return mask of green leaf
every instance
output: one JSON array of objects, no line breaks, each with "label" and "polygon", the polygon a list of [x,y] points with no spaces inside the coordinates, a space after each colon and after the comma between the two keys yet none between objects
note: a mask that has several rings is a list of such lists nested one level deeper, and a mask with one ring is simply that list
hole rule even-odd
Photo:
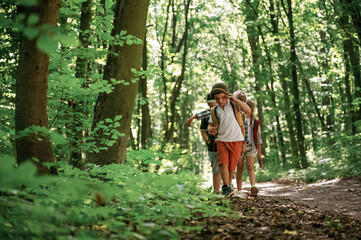
[{"label": "green leaf", "polygon": [[28,38],[30,40],[32,40],[36,38],[39,34],[39,29],[37,28],[32,27],[28,27],[24,29],[23,33],[27,39]]},{"label": "green leaf", "polygon": [[100,6],[97,6],[97,12],[101,14],[105,14],[104,8]]},{"label": "green leaf", "polygon": [[114,122],[119,121],[122,117],[122,115],[118,115],[114,118]]},{"label": "green leaf", "polygon": [[56,41],[50,36],[46,34],[42,34],[37,41],[37,45],[38,49],[49,55],[50,55],[55,51],[57,50],[58,46],[58,42]]},{"label": "green leaf", "polygon": [[27,24],[30,25],[34,25],[38,23],[40,18],[39,17],[37,14],[32,14],[28,17],[27,22]]},{"label": "green leaf", "polygon": [[112,7],[114,4],[112,0],[106,0],[105,3],[105,7],[107,10],[112,8]]}]

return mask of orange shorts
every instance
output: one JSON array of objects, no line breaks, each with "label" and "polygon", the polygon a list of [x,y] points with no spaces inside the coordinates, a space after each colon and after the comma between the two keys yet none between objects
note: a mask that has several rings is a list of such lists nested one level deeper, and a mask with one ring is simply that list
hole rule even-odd
[{"label": "orange shorts", "polygon": [[228,169],[231,171],[235,171],[241,152],[244,141],[230,142],[217,141],[217,147],[218,163],[219,165],[224,164],[228,164]]}]

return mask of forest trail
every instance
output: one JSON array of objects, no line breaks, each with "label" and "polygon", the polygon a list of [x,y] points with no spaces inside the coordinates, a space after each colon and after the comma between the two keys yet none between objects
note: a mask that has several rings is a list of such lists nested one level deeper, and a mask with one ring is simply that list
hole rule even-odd
[{"label": "forest trail", "polygon": [[[235,197],[231,198],[230,207],[234,212],[236,216],[232,218],[228,216],[212,218],[205,218],[196,220],[192,220],[185,224],[195,226],[199,226],[203,228],[199,233],[190,233],[182,235],[180,239],[210,239],[214,240],[229,239],[361,239],[361,179],[355,180],[332,180],[309,184],[283,181],[259,183],[257,185],[260,191],[258,197],[254,198],[249,197],[242,199]],[[249,192],[250,186],[248,183],[244,183],[244,190]]]},{"label": "forest trail", "polygon": [[[282,181],[276,182],[272,182],[258,183],[257,185],[260,191],[258,195],[265,196],[275,196],[288,198],[295,202],[304,204],[312,208],[318,208],[324,211],[332,211],[361,221],[361,179],[354,179],[352,180],[332,180],[309,184]],[[249,190],[250,186],[246,184],[244,188]]]}]

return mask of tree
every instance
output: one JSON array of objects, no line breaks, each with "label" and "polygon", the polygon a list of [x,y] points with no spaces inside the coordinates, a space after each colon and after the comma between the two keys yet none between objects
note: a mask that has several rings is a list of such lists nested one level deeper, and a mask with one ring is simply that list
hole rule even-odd
[{"label": "tree", "polygon": [[[149,107],[149,101],[147,100],[146,101],[141,107],[142,118],[141,125],[141,144],[143,149],[147,148],[148,143],[148,139],[152,137],[151,122]],[[146,71],[148,67],[147,44],[147,35],[145,34],[143,47],[142,68],[145,72]],[[140,79],[140,89],[141,97],[147,99],[147,79],[145,76],[144,78]]]},{"label": "tree", "polygon": [[[31,39],[23,37],[20,47],[19,54],[18,74],[16,84],[16,91],[15,130],[18,135],[16,142],[17,162],[21,163],[26,160],[37,158],[36,162],[38,174],[56,173],[53,168],[50,169],[43,165],[44,162],[54,162],[56,161],[51,148],[50,139],[44,131],[37,129],[23,137],[23,131],[30,127],[35,127],[48,128],[47,101],[47,96],[49,56],[37,48],[37,42],[38,38]],[[19,13],[25,14],[27,22],[38,19],[37,26],[48,25],[56,25],[58,18],[60,6],[60,0],[55,0],[51,1],[41,0],[36,6],[30,7],[19,6]],[[45,36],[49,36],[50,32],[41,32],[40,37]]]},{"label": "tree", "polygon": [[[112,80],[121,81],[126,84],[119,83],[114,86],[114,91],[110,93],[100,93],[94,111],[93,130],[99,122],[108,119],[115,120],[117,116],[121,115],[122,117],[117,125],[116,131],[124,133],[124,137],[117,138],[114,144],[105,150],[101,149],[98,153],[89,153],[86,161],[103,165],[113,163],[126,163],[126,151],[128,144],[128,140],[130,132],[130,126],[135,99],[138,87],[138,82],[133,80],[135,76],[131,69],[139,70],[141,62],[143,46],[142,44],[134,44],[130,45],[126,44],[122,46],[113,44],[108,47],[110,52],[108,55],[106,65],[104,72],[104,79],[112,83]],[[144,40],[149,0],[117,0],[115,5],[114,28],[111,35],[115,38],[125,31],[130,35],[134,36],[139,39]],[[101,143],[101,139],[108,139],[112,138],[103,131],[100,131],[96,141],[97,147],[103,147]]]},{"label": "tree", "polygon": [[302,123],[302,118],[300,108],[300,99],[298,87],[298,81],[297,66],[296,62],[297,58],[296,49],[296,43],[293,17],[292,0],[287,0],[287,4],[288,8],[286,8],[281,0],[284,7],[285,12],[288,18],[289,29],[290,39],[290,62],[291,66],[292,86],[292,91],[294,99],[293,102],[293,106],[295,111],[296,119],[297,140],[299,152],[301,159],[301,167],[306,168],[308,165],[306,154],[304,146],[304,137]]}]

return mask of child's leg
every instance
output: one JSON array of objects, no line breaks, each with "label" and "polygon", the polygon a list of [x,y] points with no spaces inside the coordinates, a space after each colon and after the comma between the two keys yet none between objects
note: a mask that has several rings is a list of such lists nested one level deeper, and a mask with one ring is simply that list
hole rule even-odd
[{"label": "child's leg", "polygon": [[246,159],[246,163],[247,171],[248,173],[251,186],[254,186],[256,182],[255,178],[254,161],[255,157],[251,156],[247,156]]},{"label": "child's leg", "polygon": [[244,164],[244,160],[243,162],[244,156],[241,156],[238,162],[237,167],[236,177],[237,187],[238,191],[242,190],[242,179]]},{"label": "child's leg", "polygon": [[[234,173],[239,162],[240,156],[241,151],[243,146],[243,142],[241,141],[237,142],[232,142],[228,144],[229,146],[229,163],[230,161],[229,168],[229,182],[232,183],[232,178],[233,180]],[[237,178],[238,174],[236,177],[236,182],[237,180]],[[238,186],[238,181],[237,184]]]},{"label": "child's leg", "polygon": [[213,174],[213,186],[214,190],[218,193],[220,192],[221,178],[221,174],[219,173],[215,174]]},{"label": "child's leg", "polygon": [[221,164],[220,167],[221,177],[224,185],[229,185],[230,181],[229,183],[229,173],[228,164]]}]

